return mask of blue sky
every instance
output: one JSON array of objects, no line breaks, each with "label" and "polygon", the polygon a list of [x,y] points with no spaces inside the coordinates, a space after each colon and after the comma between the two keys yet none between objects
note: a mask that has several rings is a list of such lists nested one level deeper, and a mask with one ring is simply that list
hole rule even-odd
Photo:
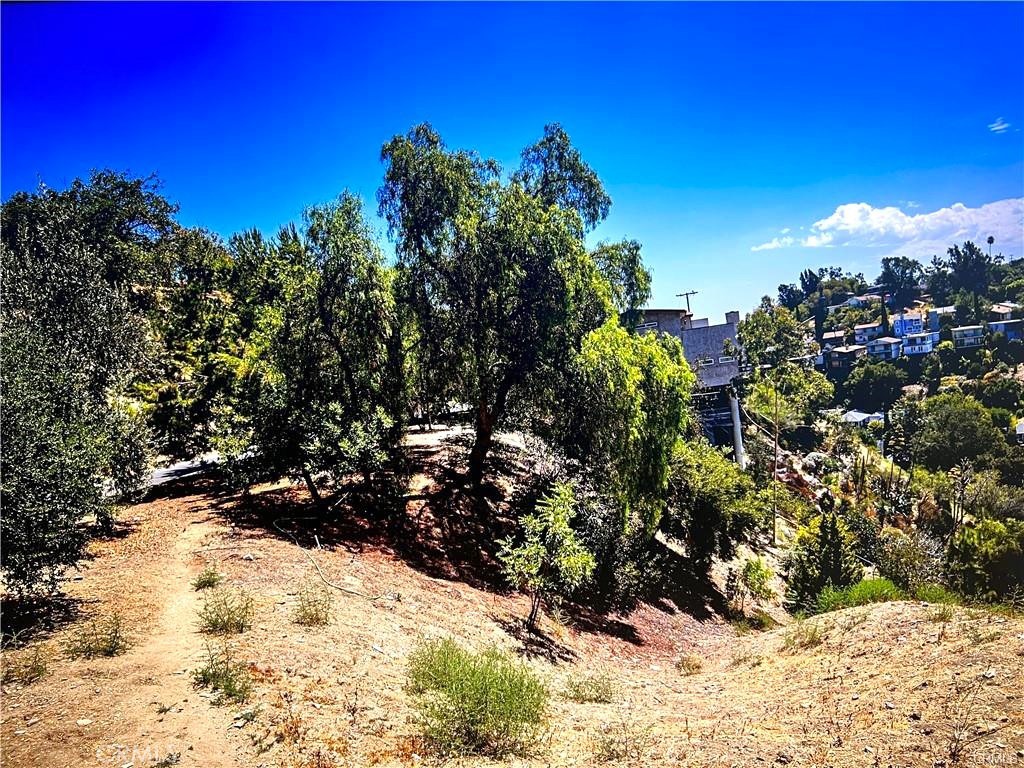
[{"label": "blue sky", "polygon": [[1024,255],[1024,55],[1024,3],[554,4],[54,4],[16,5],[2,4],[0,195],[45,184],[58,187],[98,166],[160,175],[185,224],[203,225],[224,235],[253,226],[269,231],[347,188],[364,197],[371,212],[381,178],[380,145],[419,121],[431,121],[451,146],[473,148],[511,168],[547,122],[561,122],[604,181],[614,201],[611,215],[591,239],[638,238],[655,277],[653,306],[677,305],[676,292],[696,289],[695,311],[717,317],[732,307],[745,311],[807,266],[838,264],[874,276],[880,257],[896,252],[927,260],[957,240],[994,235],[1004,254]]}]

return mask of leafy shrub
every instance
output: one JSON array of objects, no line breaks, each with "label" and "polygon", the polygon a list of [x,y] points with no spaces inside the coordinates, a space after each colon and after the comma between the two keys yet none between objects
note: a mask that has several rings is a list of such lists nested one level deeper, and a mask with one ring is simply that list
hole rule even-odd
[{"label": "leafy shrub", "polygon": [[575,499],[572,485],[568,483],[556,483],[549,494],[538,500],[535,514],[524,516],[521,521],[525,539],[517,546],[510,539],[499,542],[502,546],[497,556],[508,579],[519,588],[529,591],[531,595],[531,609],[527,622],[529,629],[534,626],[543,600],[552,595],[565,593],[577,588],[589,578],[595,567],[594,557],[580,542],[569,524],[575,513]]},{"label": "leafy shrub", "polygon": [[478,653],[469,652],[448,638],[422,642],[410,654],[408,670],[408,690],[415,698],[414,705],[418,712],[424,736],[443,754],[486,754],[497,756],[526,752],[536,739],[546,718],[549,694],[547,688],[526,665],[493,647]]},{"label": "leafy shrub", "polygon": [[738,635],[743,635],[753,631],[763,631],[771,629],[777,626],[777,622],[765,611],[759,609],[748,615],[745,615],[731,622]]},{"label": "leafy shrub", "polygon": [[129,647],[130,643],[123,626],[123,622],[119,614],[115,613],[107,618],[90,621],[74,633],[67,643],[65,649],[68,655],[73,658],[83,657],[89,659],[100,656],[111,657],[124,653]]},{"label": "leafy shrub", "polygon": [[205,598],[199,614],[200,631],[212,634],[223,634],[242,633],[251,627],[254,606],[253,597],[241,589],[232,591],[224,588],[218,588],[211,591]]},{"label": "leafy shrub", "polygon": [[940,604],[958,604],[962,601],[959,596],[942,585],[929,583],[925,583],[918,586],[914,591],[914,597],[924,602]]},{"label": "leafy shrub", "polygon": [[298,602],[294,616],[295,623],[307,626],[323,626],[329,624],[331,619],[333,603],[333,596],[326,586],[318,582],[305,584],[298,594]]},{"label": "leafy shrub", "polygon": [[880,533],[877,557],[878,571],[882,575],[890,579],[901,588],[912,591],[924,583],[937,583],[941,577],[942,565],[942,544],[920,531],[914,531],[907,533],[895,528],[886,528]]},{"label": "leafy shrub", "polygon": [[192,582],[193,590],[198,591],[214,588],[220,584],[223,578],[221,574],[215,570],[212,566],[207,566]]},{"label": "leafy shrub", "polygon": [[947,569],[953,586],[961,593],[984,600],[997,600],[1024,586],[1024,521],[1009,519],[1004,521],[982,520],[972,527],[963,527],[956,534],[947,553]]},{"label": "leafy shrub", "polygon": [[235,703],[242,703],[248,700],[252,688],[251,679],[245,664],[233,660],[230,647],[226,642],[221,649],[216,649],[208,643],[206,647],[207,658],[204,664],[192,673],[194,685],[198,688],[209,688],[218,694],[212,703],[219,704],[228,701]]},{"label": "leafy shrub", "polygon": [[610,703],[615,699],[616,690],[613,680],[606,674],[572,676],[567,680],[564,692],[565,698],[580,703]]},{"label": "leafy shrub", "polygon": [[904,594],[890,581],[884,578],[872,578],[863,580],[847,587],[840,589],[828,585],[819,594],[816,600],[816,607],[818,614],[841,609],[876,603],[902,599]]},{"label": "leafy shrub", "polygon": [[834,514],[825,514],[811,520],[809,524],[798,531],[794,545],[786,560],[789,590],[788,601],[792,607],[813,609],[818,595],[827,586],[842,588],[861,580],[863,569],[855,557],[853,539],[838,516]]}]

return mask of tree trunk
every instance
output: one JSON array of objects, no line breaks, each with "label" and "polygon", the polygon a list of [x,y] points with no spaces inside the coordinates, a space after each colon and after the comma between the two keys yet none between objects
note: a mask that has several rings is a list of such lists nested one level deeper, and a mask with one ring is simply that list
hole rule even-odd
[{"label": "tree trunk", "polygon": [[302,476],[313,499],[317,507],[323,507],[323,499],[317,488],[309,471],[304,464],[302,467]]},{"label": "tree trunk", "polygon": [[476,431],[475,440],[469,458],[469,477],[473,488],[479,488],[482,482],[485,461],[491,447],[495,420],[495,413],[488,408],[486,402],[481,401],[478,407],[476,418]]},{"label": "tree trunk", "polygon": [[531,610],[526,623],[527,630],[533,632],[535,629],[537,617],[538,617],[541,603],[541,597],[539,592],[535,591],[532,596],[531,603]]}]

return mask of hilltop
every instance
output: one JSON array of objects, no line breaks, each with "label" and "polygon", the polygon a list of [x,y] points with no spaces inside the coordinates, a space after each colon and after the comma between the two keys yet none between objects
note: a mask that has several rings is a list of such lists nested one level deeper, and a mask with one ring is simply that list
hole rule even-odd
[{"label": "hilltop", "polygon": [[[66,585],[67,617],[4,659],[11,664],[39,647],[47,659],[48,673],[35,683],[5,685],[2,729],[5,766],[35,766],[44,753],[51,766],[175,764],[205,766],[417,765],[434,760],[418,737],[405,684],[406,656],[420,637],[451,636],[471,648],[494,644],[524,656],[557,694],[569,680],[596,673],[608,676],[615,690],[611,703],[577,703],[553,695],[548,739],[519,764],[587,766],[618,751],[619,765],[951,765],[950,749],[962,743],[968,764],[1013,764],[1024,750],[1024,621],[983,610],[898,602],[845,610],[764,631],[741,634],[721,613],[722,597],[713,591],[684,607],[665,601],[621,615],[566,611],[558,622],[546,616],[536,637],[520,631],[529,601],[479,577],[487,568],[459,569],[472,556],[457,529],[433,517],[428,476],[414,476],[406,513],[424,535],[412,541],[350,509],[337,514],[332,525],[312,520],[306,492],[286,484],[255,488],[250,497],[227,492],[210,480],[179,481],[126,511],[116,537],[92,543],[91,558]],[[249,703],[214,707],[209,693],[193,687],[189,672],[203,663],[207,638],[198,632],[197,615],[202,599],[190,584],[209,564],[256,599],[253,626],[232,643],[256,681]],[[90,618],[120,614],[132,647],[113,658],[67,660],[60,649]],[[304,628],[291,622],[299,590],[317,576],[312,557],[334,589],[334,620],[324,628]],[[466,758],[464,765],[486,765],[488,760]]]}]

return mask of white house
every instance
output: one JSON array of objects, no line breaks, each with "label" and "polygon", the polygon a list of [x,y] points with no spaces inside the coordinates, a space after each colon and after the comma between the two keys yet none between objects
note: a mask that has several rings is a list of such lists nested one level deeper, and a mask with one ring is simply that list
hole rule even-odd
[{"label": "white house", "polygon": [[981,325],[972,325],[968,326],[961,326],[953,328],[952,331],[954,346],[958,349],[980,347],[984,341],[984,327]]},{"label": "white house", "polygon": [[871,323],[854,325],[855,339],[856,344],[860,345],[864,345],[869,341],[881,336],[882,330],[881,321]]},{"label": "white house", "polygon": [[872,422],[882,422],[884,418],[883,414],[878,412],[872,413],[867,413],[856,410],[851,410],[841,415],[841,421],[861,427],[865,427]]},{"label": "white house", "polygon": [[853,307],[863,307],[868,306],[873,303],[880,303],[882,299],[881,295],[873,294],[866,294],[858,296],[853,296],[846,301],[847,305]]},{"label": "white house", "polygon": [[945,315],[955,315],[956,309],[954,305],[942,307],[934,307],[928,311],[928,329],[934,331],[939,331],[941,317]]},{"label": "white house", "polygon": [[910,334],[920,333],[924,330],[922,314],[918,311],[907,311],[902,313],[896,314],[892,317],[892,328],[894,336],[904,337]]},{"label": "white house", "polygon": [[894,360],[900,357],[903,344],[902,339],[894,337],[885,336],[869,341],[867,345],[867,353],[874,358],[884,360]]},{"label": "white house", "polygon": [[917,355],[931,353],[938,342],[939,336],[938,332],[923,332],[919,333],[908,334],[903,340],[903,353],[906,355]]}]

